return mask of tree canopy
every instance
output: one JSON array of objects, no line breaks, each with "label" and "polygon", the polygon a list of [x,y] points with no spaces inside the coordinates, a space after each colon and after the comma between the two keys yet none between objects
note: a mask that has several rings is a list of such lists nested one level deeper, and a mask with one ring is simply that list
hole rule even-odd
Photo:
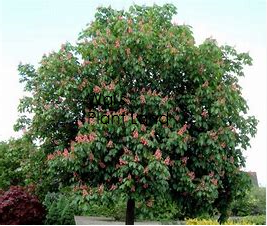
[{"label": "tree canopy", "polygon": [[16,129],[26,129],[29,136],[40,142],[41,150],[46,154],[49,171],[54,177],[53,184],[59,187],[71,187],[86,202],[99,198],[106,201],[121,195],[127,199],[146,204],[149,208],[159,198],[174,200],[181,206],[183,216],[195,216],[203,212],[219,211],[224,219],[230,202],[242,193],[242,189],[246,187],[247,180],[241,169],[245,164],[243,152],[249,145],[250,136],[255,136],[257,120],[247,114],[248,106],[242,95],[239,81],[245,65],[251,65],[252,60],[247,53],[239,53],[232,47],[227,45],[219,46],[216,40],[209,38],[197,46],[190,26],[172,23],[172,18],[176,13],[176,7],[170,4],[159,6],[143,6],[133,5],[126,11],[103,7],[98,8],[94,20],[80,33],[76,44],[65,43],[57,51],[43,56],[37,69],[29,64],[19,64],[19,72],[26,91],[31,94],[21,99],[19,110],[22,114],[16,125]]}]

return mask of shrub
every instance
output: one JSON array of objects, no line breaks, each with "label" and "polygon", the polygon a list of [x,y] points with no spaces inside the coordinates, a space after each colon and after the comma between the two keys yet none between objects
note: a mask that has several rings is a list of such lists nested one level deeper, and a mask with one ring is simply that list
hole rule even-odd
[{"label": "shrub", "polygon": [[244,196],[239,199],[234,201],[232,205],[232,215],[239,216],[258,215],[265,215],[266,213],[266,188],[262,187],[253,187],[250,192],[249,192]]},{"label": "shrub", "polygon": [[62,225],[71,225],[75,224],[74,217],[74,215],[76,215],[80,213],[78,206],[74,203],[72,197],[70,196],[68,197],[67,195],[59,193],[48,193],[46,196],[44,203],[47,209],[48,214],[47,212],[45,223],[48,224],[53,225],[57,224]]},{"label": "shrub", "polygon": [[42,224],[45,214],[45,209],[39,201],[37,197],[29,193],[29,189],[19,186],[11,186],[8,191],[7,191],[0,196],[0,224]]},{"label": "shrub", "polygon": [[251,222],[251,224],[260,225],[266,225],[266,215],[260,215],[256,216],[247,216],[242,219],[246,219],[244,220]]},{"label": "shrub", "polygon": [[[200,219],[194,218],[196,219],[187,219],[186,221],[186,225],[219,225],[219,222],[217,220],[213,219]],[[244,219],[237,221],[229,220],[224,223],[224,225],[249,225],[253,224],[251,222]]]}]

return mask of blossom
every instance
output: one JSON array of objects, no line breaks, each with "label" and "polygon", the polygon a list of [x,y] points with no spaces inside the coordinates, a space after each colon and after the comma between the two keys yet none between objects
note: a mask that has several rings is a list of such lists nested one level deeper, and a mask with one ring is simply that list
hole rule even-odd
[{"label": "blossom", "polygon": [[134,162],[139,162],[140,160],[138,156],[139,155],[135,155]]},{"label": "blossom", "polygon": [[192,181],[195,177],[195,173],[193,172],[188,172],[187,174],[190,178]]},{"label": "blossom", "polygon": [[65,148],[63,152],[63,155],[66,159],[69,155],[69,153],[67,149]]},{"label": "blossom", "polygon": [[99,86],[95,86],[93,89],[93,92],[96,93],[100,93],[101,92],[101,88]]},{"label": "blossom", "polygon": [[157,160],[161,160],[162,154],[159,148],[158,148],[155,153],[154,155]]},{"label": "blossom", "polygon": [[141,137],[141,143],[144,145],[148,145],[148,142],[145,138]]},{"label": "blossom", "polygon": [[117,188],[117,186],[113,184],[112,185],[110,189],[110,191],[116,190]]},{"label": "blossom", "polygon": [[164,161],[165,166],[166,165],[170,165],[170,157],[168,156]]},{"label": "blossom", "polygon": [[83,189],[82,192],[83,197],[87,196],[89,194],[87,190]]},{"label": "blossom", "polygon": [[126,165],[127,163],[128,162],[120,158],[119,161],[119,165]]},{"label": "blossom", "polygon": [[202,117],[205,118],[207,117],[208,113],[206,110],[203,110],[203,112],[201,114]]},{"label": "blossom", "polygon": [[117,39],[115,42],[115,48],[119,48],[120,46],[120,41]]},{"label": "blossom", "polygon": [[187,127],[187,124],[184,124],[182,128],[177,132],[179,136],[180,135],[184,135],[182,134],[186,131]]},{"label": "blossom", "polygon": [[135,192],[135,187],[134,184],[131,188],[131,192]]},{"label": "blossom", "polygon": [[144,132],[146,131],[146,127],[143,123],[141,126],[141,131]]},{"label": "blossom", "polygon": [[54,159],[55,156],[52,154],[48,154],[47,156],[47,160],[51,160]]},{"label": "blossom", "polygon": [[138,131],[136,129],[132,134],[133,138],[137,139],[139,134],[138,135]]},{"label": "blossom", "polygon": [[106,147],[108,148],[112,148],[113,146],[113,141],[111,140],[107,143]]},{"label": "blossom", "polygon": [[212,184],[216,186],[218,185],[218,180],[213,178],[212,177],[211,182]]}]

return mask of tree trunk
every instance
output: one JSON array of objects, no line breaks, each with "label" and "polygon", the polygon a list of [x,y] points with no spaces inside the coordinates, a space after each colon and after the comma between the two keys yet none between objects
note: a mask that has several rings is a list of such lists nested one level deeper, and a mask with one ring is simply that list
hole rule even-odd
[{"label": "tree trunk", "polygon": [[135,217],[134,213],[135,207],[135,203],[134,199],[129,199],[127,202],[126,218],[126,225],[134,225],[134,217]]}]

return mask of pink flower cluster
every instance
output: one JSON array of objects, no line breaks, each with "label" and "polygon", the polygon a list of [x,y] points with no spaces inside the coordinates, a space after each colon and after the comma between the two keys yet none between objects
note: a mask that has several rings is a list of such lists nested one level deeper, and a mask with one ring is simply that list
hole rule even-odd
[{"label": "pink flower cluster", "polygon": [[138,135],[138,131],[136,129],[132,134],[133,138],[137,139],[139,134]]},{"label": "pink flower cluster", "polygon": [[182,128],[176,133],[179,135],[183,135],[184,133],[187,129],[187,124],[184,124]]},{"label": "pink flower cluster", "polygon": [[148,141],[144,138],[142,136],[140,140],[142,144],[146,146],[147,144],[148,146]]},{"label": "pink flower cluster", "polygon": [[190,178],[192,181],[195,177],[195,173],[193,172],[188,172],[187,174]]},{"label": "pink flower cluster", "polygon": [[85,135],[79,134],[81,135],[76,136],[75,140],[79,143],[91,142],[95,140],[97,136],[96,135],[93,131],[92,133],[88,134],[90,135]]},{"label": "pink flower cluster", "polygon": [[55,152],[52,154],[48,154],[47,159],[47,160],[51,160],[58,156],[62,156],[66,158],[70,157],[69,156],[69,153],[67,149],[65,148],[63,152],[59,151],[59,150]]},{"label": "pink flower cluster", "polygon": [[183,165],[186,165],[189,158],[185,156],[186,157],[182,157],[181,160]]},{"label": "pink flower cluster", "polygon": [[161,160],[162,156],[162,154],[159,148],[158,148],[155,153],[154,155],[157,160]]}]

